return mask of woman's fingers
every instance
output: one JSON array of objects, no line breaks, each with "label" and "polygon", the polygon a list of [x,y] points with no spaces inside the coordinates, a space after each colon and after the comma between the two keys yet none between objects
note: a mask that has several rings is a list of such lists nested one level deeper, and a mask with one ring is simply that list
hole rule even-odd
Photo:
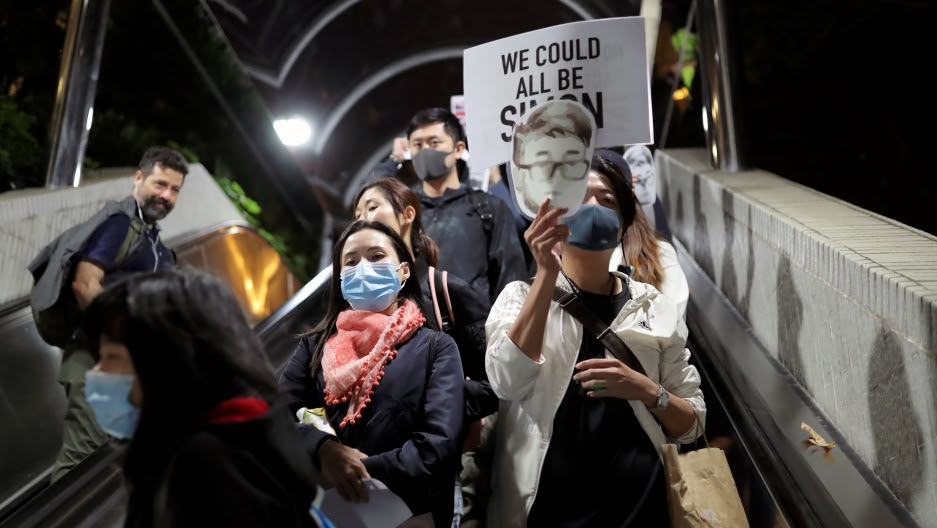
[{"label": "woman's fingers", "polygon": [[563,224],[557,224],[532,237],[530,243],[531,249],[549,249],[558,241],[565,241],[570,234],[569,227]]},{"label": "woman's fingers", "polygon": [[350,502],[367,502],[369,499],[369,492],[361,477],[357,476],[349,475],[348,478],[343,478],[336,486],[341,497]]},{"label": "woman's fingers", "polygon": [[369,502],[369,491],[367,487],[361,479],[355,479],[355,485],[356,493],[360,502]]},{"label": "woman's fingers", "polygon": [[336,488],[340,496],[345,500],[349,502],[357,502],[357,497],[355,492],[354,487],[351,481],[345,480],[336,483]]},{"label": "woman's fingers", "polygon": [[585,370],[597,368],[611,368],[624,365],[620,360],[612,358],[606,358],[594,358],[581,361],[575,365],[575,369],[580,370]]},{"label": "woman's fingers", "polygon": [[562,225],[558,225],[551,228],[531,241],[531,250],[540,251],[545,253],[551,250],[556,243],[564,241],[569,237],[569,230],[567,226]]},{"label": "woman's fingers", "polygon": [[563,207],[550,210],[546,210],[550,201],[548,197],[542,205],[537,215],[525,233],[525,238],[529,240],[539,235],[542,231],[558,224],[558,218],[563,214],[568,211],[568,208]]}]

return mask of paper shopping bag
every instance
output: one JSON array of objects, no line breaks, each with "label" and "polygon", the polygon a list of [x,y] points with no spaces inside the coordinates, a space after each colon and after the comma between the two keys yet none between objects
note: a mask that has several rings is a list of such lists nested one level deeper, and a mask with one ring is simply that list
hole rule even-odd
[{"label": "paper shopping bag", "polygon": [[667,485],[668,503],[672,528],[748,528],[749,524],[723,449],[708,447],[680,454],[675,444],[664,444],[662,448]]}]

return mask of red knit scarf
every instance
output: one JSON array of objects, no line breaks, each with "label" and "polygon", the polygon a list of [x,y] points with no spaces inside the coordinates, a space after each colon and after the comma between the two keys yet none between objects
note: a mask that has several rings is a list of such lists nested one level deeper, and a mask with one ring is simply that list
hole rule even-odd
[{"label": "red knit scarf", "polygon": [[340,313],[336,321],[337,333],[326,341],[321,365],[325,382],[325,402],[332,406],[342,402],[349,402],[346,415],[339,424],[344,428],[348,423],[355,424],[365,406],[371,401],[370,397],[383,375],[385,364],[397,355],[395,345],[410,338],[426,319],[413,301],[407,300],[390,316],[375,312],[347,310]]}]

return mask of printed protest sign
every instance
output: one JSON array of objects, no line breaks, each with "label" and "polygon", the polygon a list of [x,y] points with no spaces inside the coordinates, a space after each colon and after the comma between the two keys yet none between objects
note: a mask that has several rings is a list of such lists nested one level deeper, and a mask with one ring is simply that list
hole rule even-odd
[{"label": "printed protest sign", "polygon": [[653,128],[650,109],[649,70],[647,60],[644,21],[643,17],[621,17],[563,24],[498,40],[465,50],[463,58],[465,104],[468,140],[472,150],[473,162],[481,166],[491,166],[512,160],[514,126],[539,105],[558,99],[576,101],[589,110],[595,122],[596,134],[593,142],[595,147],[653,143]]}]

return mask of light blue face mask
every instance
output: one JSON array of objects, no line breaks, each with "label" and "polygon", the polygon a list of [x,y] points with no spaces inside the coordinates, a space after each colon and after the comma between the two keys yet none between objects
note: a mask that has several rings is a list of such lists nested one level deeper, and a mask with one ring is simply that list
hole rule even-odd
[{"label": "light blue face mask", "polygon": [[378,262],[360,261],[355,267],[344,269],[341,273],[341,288],[342,294],[354,310],[377,312],[383,311],[393,303],[403,286],[400,282],[396,271],[404,264],[396,267],[390,262]]},{"label": "light blue face mask", "polygon": [[92,370],[86,373],[85,386],[85,396],[94,413],[98,423],[105,432],[119,439],[128,439],[133,436],[139,417],[140,409],[130,403],[129,398],[135,376],[127,374],[115,374]]},{"label": "light blue face mask", "polygon": [[619,242],[618,236],[621,220],[617,211],[595,204],[587,204],[582,206],[576,214],[564,220],[571,232],[567,242],[571,246],[590,251],[602,251],[614,248]]}]

